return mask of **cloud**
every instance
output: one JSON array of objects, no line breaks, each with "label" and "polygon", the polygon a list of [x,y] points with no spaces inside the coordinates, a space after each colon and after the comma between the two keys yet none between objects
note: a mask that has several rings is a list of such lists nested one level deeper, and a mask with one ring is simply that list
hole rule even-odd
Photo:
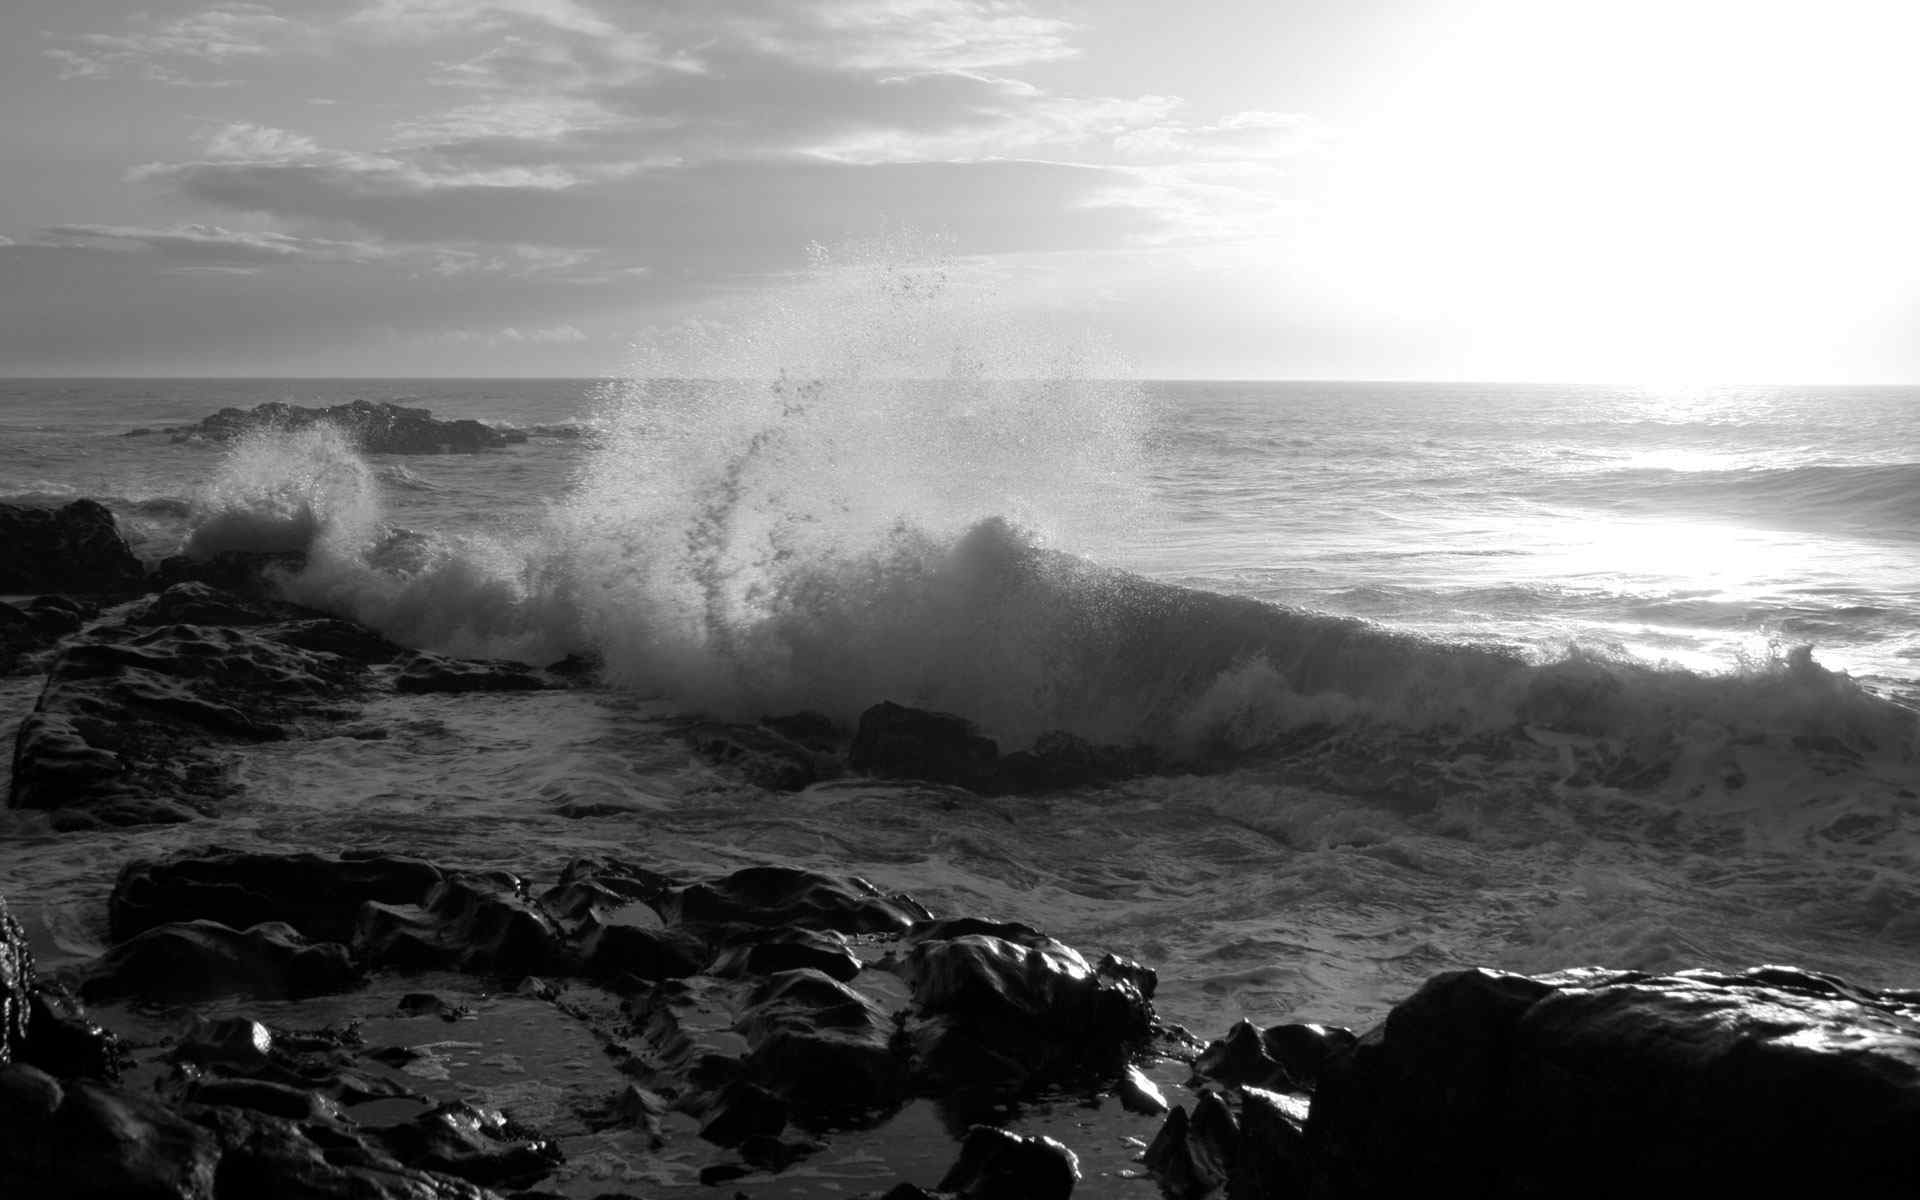
[{"label": "cloud", "polygon": [[368,261],[387,256],[385,249],[370,243],[299,237],[281,233],[236,231],[201,223],[164,229],[104,225],[68,224],[44,228],[33,239],[38,246],[98,252],[152,254],[171,262],[204,266],[242,266],[296,261],[339,262]]},{"label": "cloud", "polygon": [[124,32],[68,35],[42,52],[57,63],[61,79],[85,79],[129,76],[159,83],[188,86],[222,86],[232,81],[222,75],[208,74],[246,62],[266,59],[303,32],[305,27],[262,4],[238,3],[213,6],[173,20],[160,20],[146,13],[135,13]]}]

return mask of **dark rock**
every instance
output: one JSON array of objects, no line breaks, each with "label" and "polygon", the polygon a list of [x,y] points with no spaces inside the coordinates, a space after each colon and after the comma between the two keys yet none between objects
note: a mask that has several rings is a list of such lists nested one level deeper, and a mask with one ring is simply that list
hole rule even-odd
[{"label": "dark rock", "polygon": [[928,914],[906,897],[886,897],[866,881],[857,877],[832,877],[792,867],[761,866],[745,868],[717,880],[700,882],[664,893],[655,904],[668,923],[699,926],[793,927],[851,933],[893,933],[903,931]]},{"label": "dark rock", "polygon": [[906,1095],[907,1065],[891,1046],[894,1024],[890,1017],[862,994],[814,969],[797,969],[773,975],[755,987],[734,1027],[747,1038],[751,1049],[743,1064],[749,1077],[784,1100],[795,1117],[811,1123],[857,1120],[897,1105]]},{"label": "dark rock", "polygon": [[766,727],[746,725],[731,725],[708,722],[692,726],[684,735],[690,747],[708,761],[731,768],[753,785],[773,791],[798,791],[834,773],[832,759]]},{"label": "dark rock", "polygon": [[1236,1119],[1218,1092],[1201,1092],[1190,1117],[1185,1108],[1175,1108],[1143,1154],[1142,1161],[1166,1194],[1174,1200],[1197,1200],[1224,1186],[1232,1175],[1239,1155],[1240,1134]]},{"label": "dark rock", "polygon": [[240,627],[261,625],[294,617],[314,615],[306,610],[259,599],[250,599],[238,594],[214,588],[203,582],[184,582],[171,585],[134,607],[125,619],[127,624],[142,627],[182,624]]},{"label": "dark rock", "polygon": [[579,961],[559,924],[528,896],[525,881],[506,871],[448,873],[430,892],[423,906],[399,905],[370,901],[360,908],[354,946],[368,964],[406,970],[451,969],[510,977],[531,974],[571,974]]},{"label": "dark rock", "polygon": [[1345,1197],[1398,1196],[1414,1190],[1484,1196],[1619,1196],[1658,1180],[1663,1193],[1708,1195],[1897,1195],[1920,1188],[1920,1011],[1909,998],[1857,988],[1833,977],[1783,968],[1763,968],[1740,974],[1693,971],[1667,976],[1588,970],[1535,978],[1472,970],[1438,975],[1349,1050],[1333,1056],[1323,1072],[1308,1128],[1318,1194]]},{"label": "dark rock", "polygon": [[847,741],[847,734],[830,716],[813,710],[804,710],[796,713],[763,717],[759,724],[809,749],[838,756]]},{"label": "dark rock", "polygon": [[283,637],[307,628],[304,622],[243,628],[175,624],[145,629],[131,624],[97,627],[68,642],[55,658],[35,711],[22,722],[16,739],[10,806],[55,809],[55,828],[175,822],[214,812],[238,790],[221,743],[285,739],[345,712],[339,705],[365,690],[367,665],[329,652],[305,650]]},{"label": "dark rock", "polygon": [[325,1120],[298,1123],[247,1107],[224,1104],[192,1104],[188,1109],[194,1121],[216,1138],[221,1150],[217,1178],[218,1200],[234,1197],[272,1197],[276,1200],[498,1200],[497,1193],[450,1175],[402,1165],[385,1147],[372,1138]]},{"label": "dark rock", "polygon": [[196,1017],[193,1026],[174,1048],[174,1058],[183,1062],[220,1066],[250,1072],[266,1065],[274,1048],[274,1036],[265,1024],[251,1018],[235,1017],[207,1020]]},{"label": "dark rock", "polygon": [[982,933],[917,941],[902,966],[922,1022],[911,1028],[923,1071],[948,1083],[1000,1084],[1017,1091],[1085,1076],[1115,1078],[1126,1068],[1129,1053],[1153,1034],[1152,1005],[1125,974],[1101,974],[1070,946],[1039,934],[1012,939]]},{"label": "dark rock", "polygon": [[1099,747],[1071,733],[1055,730],[1040,735],[1031,748],[1006,755],[999,762],[1000,791],[1026,793],[1090,787],[1151,772],[1156,762],[1147,748]]},{"label": "dark rock", "polygon": [[0,593],[74,592],[92,594],[127,594],[143,589],[145,571],[119,532],[113,513],[98,502],[84,498],[57,508],[0,504]]},{"label": "dark rock", "polygon": [[471,1007],[463,1004],[457,1004],[433,993],[418,992],[403,995],[397,1003],[397,1010],[407,1016],[432,1015],[451,1023],[473,1016]]},{"label": "dark rock", "polygon": [[936,1190],[972,1200],[1004,1200],[1015,1196],[1028,1200],[1067,1200],[1080,1178],[1078,1158],[1056,1140],[1038,1135],[1021,1135],[987,1125],[976,1125],[966,1133],[959,1158],[938,1184]]},{"label": "dark rock", "polygon": [[1257,1200],[1307,1195],[1309,1163],[1305,1130],[1309,1112],[1304,1101],[1257,1088],[1243,1088],[1237,1152],[1227,1190],[1227,1200]]},{"label": "dark rock", "polygon": [[63,1086],[59,1106],[41,1119],[8,1121],[7,1137],[0,1137],[0,1194],[23,1197],[124,1198],[128,1200],[214,1200],[221,1150],[215,1136],[154,1100],[81,1081]]},{"label": "dark rock", "polygon": [[709,1109],[699,1132],[702,1138],[721,1146],[736,1146],[757,1137],[777,1137],[787,1124],[788,1112],[786,1101],[768,1089],[745,1080],[736,1080],[724,1085]]},{"label": "dark rock", "polygon": [[165,558],[157,565],[150,582],[153,587],[166,588],[186,583],[200,584],[239,596],[270,598],[277,592],[280,581],[298,574],[306,566],[307,556],[305,550],[258,551],[226,550],[203,556],[176,555]]},{"label": "dark rock", "polygon": [[703,971],[711,956],[704,942],[681,931],[622,924],[603,924],[591,917],[579,938],[578,949],[584,973],[597,978],[613,980],[624,977],[646,981],[685,978]]},{"label": "dark rock", "polygon": [[30,1128],[48,1121],[64,1101],[64,1090],[58,1080],[41,1069],[22,1063],[0,1064],[0,1127],[12,1131]]},{"label": "dark rock", "polygon": [[157,925],[205,919],[237,928],[262,921],[284,922],[311,939],[351,943],[360,905],[368,900],[391,904],[421,904],[442,878],[442,872],[430,863],[414,858],[375,855],[332,857],[311,853],[274,854],[210,847],[167,859],[133,861],[122,868],[108,901],[109,932],[119,942]]},{"label": "dark rock", "polygon": [[658,914],[649,906],[669,889],[680,884],[675,879],[637,865],[610,858],[581,858],[572,860],[562,872],[557,884],[540,895],[540,905],[569,927],[595,917],[601,923],[633,923],[637,918],[652,917],[650,924],[659,924]]},{"label": "dark rock", "polygon": [[267,1080],[245,1079],[211,1079],[189,1085],[184,1098],[198,1104],[236,1106],[297,1122],[320,1121],[337,1122],[341,1117],[338,1106],[317,1093],[303,1088]]},{"label": "dark rock", "polygon": [[708,968],[711,973],[722,978],[750,975],[769,975],[784,971],[803,969],[815,970],[843,983],[851,980],[862,970],[862,964],[851,948],[845,936],[834,932],[799,928],[777,928],[755,935],[751,942],[726,949]]},{"label": "dark rock", "polygon": [[954,714],[925,711],[885,701],[862,712],[847,758],[853,768],[883,777],[916,779],[958,785],[980,791],[994,791],[997,786],[997,745],[982,735],[972,722]]},{"label": "dark rock", "polygon": [[347,990],[359,983],[358,973],[344,946],[330,942],[310,943],[287,924],[265,922],[240,931],[210,920],[156,926],[117,946],[89,968],[79,991],[90,1002],[129,997],[164,1003],[188,1003],[231,994],[260,999],[295,999]]},{"label": "dark rock", "polygon": [[1122,1074],[1117,1090],[1121,1103],[1128,1111],[1149,1116],[1159,1115],[1169,1111],[1169,1105],[1159,1087],[1136,1066],[1128,1066]]},{"label": "dark rock", "polygon": [[561,1160],[560,1151],[550,1141],[515,1136],[516,1132],[499,1112],[456,1101],[439,1106],[410,1123],[380,1131],[381,1138],[400,1161],[411,1167],[451,1175],[485,1186],[527,1186],[551,1173]]},{"label": "dark rock", "polygon": [[388,402],[357,401],[318,410],[274,401],[250,409],[224,408],[194,425],[165,429],[173,441],[204,440],[224,442],[257,429],[299,429],[321,423],[331,424],[351,436],[362,450],[369,453],[408,454],[471,453],[526,441],[526,435],[516,430],[497,429],[470,419],[443,420],[434,418],[429,410],[405,407]]},{"label": "dark rock", "polygon": [[548,689],[551,685],[537,670],[528,664],[507,660],[462,660],[421,652],[409,657],[394,680],[396,690],[403,693],[450,693],[538,691]]},{"label": "dark rock", "polygon": [[111,1082],[117,1079],[130,1058],[119,1036],[88,1017],[77,999],[65,988],[43,980],[33,989],[29,1003],[30,1018],[26,1040],[19,1059],[66,1078],[82,1077]]}]

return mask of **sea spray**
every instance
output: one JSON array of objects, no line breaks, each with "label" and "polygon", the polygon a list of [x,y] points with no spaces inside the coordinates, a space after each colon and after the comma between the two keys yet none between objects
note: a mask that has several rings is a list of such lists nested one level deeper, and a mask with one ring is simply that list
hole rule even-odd
[{"label": "sea spray", "polygon": [[808,278],[718,334],[705,326],[642,350],[630,381],[614,390],[595,457],[569,507],[569,532],[585,623],[615,682],[662,689],[700,706],[746,717],[784,706],[820,707],[843,718],[882,698],[960,706],[992,722],[1000,710],[1025,710],[1049,654],[1017,604],[963,604],[989,586],[995,547],[1048,546],[1095,554],[1126,541],[1146,493],[1142,443],[1148,422],[1143,392],[1088,348],[1051,341],[1011,321],[961,265],[888,243],[837,260],[819,256]]}]

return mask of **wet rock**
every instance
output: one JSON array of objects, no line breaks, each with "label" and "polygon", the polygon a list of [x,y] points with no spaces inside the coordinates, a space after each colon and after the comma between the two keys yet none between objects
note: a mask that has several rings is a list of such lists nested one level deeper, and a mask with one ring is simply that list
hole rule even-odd
[{"label": "wet rock", "polygon": [[237,928],[262,921],[284,922],[313,940],[351,943],[361,903],[420,904],[444,877],[439,868],[420,859],[372,854],[333,857],[312,853],[272,854],[212,846],[163,860],[135,860],[122,868],[108,901],[109,932],[115,941],[123,941],[160,924],[206,919]]},{"label": "wet rock", "polygon": [[1193,1065],[1197,1078],[1234,1086],[1252,1086],[1270,1090],[1301,1093],[1311,1092],[1325,1063],[1336,1053],[1351,1047],[1357,1038],[1349,1029],[1313,1024],[1279,1024],[1262,1031],[1244,1019],[1233,1026],[1226,1036],[1211,1043]]},{"label": "wet rock", "polygon": [[24,1197],[123,1197],[127,1200],[214,1200],[221,1153],[215,1136],[157,1101],[81,1080],[62,1087],[59,1106],[35,1121],[16,1108],[5,1138],[0,1136],[0,1194]]},{"label": "wet rock", "polygon": [[178,624],[150,627],[128,624],[96,627],[68,642],[54,660],[36,708],[21,724],[16,740],[10,806],[57,810],[52,823],[61,829],[182,821],[215,811],[238,790],[223,744],[283,739],[336,718],[365,688],[368,665],[330,652],[304,649],[296,641],[306,622],[238,627]]},{"label": "wet rock", "polygon": [[1630,1195],[1654,1178],[1671,1194],[1907,1194],[1920,1186],[1920,1011],[1908,997],[1857,988],[1833,977],[1783,968],[1762,968],[1738,974],[1694,970],[1667,976],[1587,970],[1533,978],[1481,970],[1436,976],[1324,1070],[1308,1127],[1317,1188],[1330,1197],[1373,1197],[1432,1191],[1493,1197]]},{"label": "wet rock", "polygon": [[858,1121],[897,1105],[906,1096],[907,1064],[892,1046],[894,1023],[884,1011],[859,992],[813,969],[799,969],[774,974],[753,989],[735,1028],[748,1038],[750,1050],[743,1065],[748,1077],[785,1101],[792,1114],[807,1123]]},{"label": "wet rock", "polygon": [[788,1118],[787,1104],[779,1095],[760,1085],[742,1080],[733,1080],[723,1086],[707,1110],[699,1134],[704,1139],[721,1146],[737,1146],[756,1138],[777,1137],[786,1126]]},{"label": "wet rock", "polygon": [[0,1064],[0,1127],[12,1131],[35,1126],[47,1121],[60,1106],[64,1098],[64,1090],[58,1080],[41,1069],[22,1063]]},{"label": "wet rock", "polygon": [[788,970],[811,969],[843,983],[851,980],[862,970],[862,964],[851,948],[845,936],[834,932],[799,928],[780,928],[757,934],[751,942],[724,950],[708,969],[714,975],[725,978],[752,975],[769,975]]},{"label": "wet rock", "polygon": [[264,922],[284,922],[313,940],[351,943],[360,904],[371,899],[389,904],[420,904],[443,878],[439,868],[423,860],[385,854],[281,854],[209,847],[162,860],[135,860],[123,867],[108,898],[108,930],[118,942],[158,925],[206,920],[236,927]]},{"label": "wet rock", "polygon": [[407,970],[448,969],[503,976],[573,973],[579,961],[560,925],[528,895],[525,881],[507,871],[451,873],[436,884],[422,905],[400,905],[370,901],[360,908],[354,946],[369,965]]},{"label": "wet rock", "polygon": [[1235,1161],[1227,1189],[1228,1200],[1256,1200],[1307,1195],[1309,1164],[1305,1128],[1309,1115],[1305,1101],[1254,1087],[1243,1088],[1239,1121],[1239,1138]]},{"label": "wet rock", "polygon": [[912,988],[918,1022],[910,1027],[922,1070],[945,1083],[1002,1085],[1016,1091],[1086,1076],[1116,1078],[1126,1067],[1130,1051],[1152,1036],[1152,1004],[1124,971],[1099,972],[1071,947],[1041,934],[1027,934],[1012,938],[969,932],[955,937],[920,937],[902,964],[902,974]]},{"label": "wet rock", "polygon": [[974,723],[957,715],[916,709],[885,701],[862,712],[848,755],[849,764],[856,769],[887,778],[906,778],[953,784],[985,792],[996,790],[998,749],[994,741],[981,735]]},{"label": "wet rock", "polygon": [[516,692],[545,690],[552,686],[540,672],[528,664],[507,660],[462,660],[421,652],[409,656],[394,680],[395,689],[402,693],[439,693]]},{"label": "wet rock", "polygon": [[195,424],[164,430],[174,442],[197,440],[225,442],[257,429],[297,430],[321,423],[331,424],[351,436],[362,450],[369,453],[400,454],[472,453],[526,441],[524,432],[497,429],[471,419],[439,420],[428,409],[403,407],[392,403],[361,400],[318,410],[274,401],[247,410],[225,407]]},{"label": "wet rock", "polygon": [[993,1126],[977,1125],[968,1131],[959,1158],[936,1186],[937,1191],[972,1200],[997,1200],[1017,1196],[1028,1200],[1067,1200],[1081,1177],[1077,1157],[1057,1140],[1039,1135],[1020,1135]]},{"label": "wet rock", "polygon": [[797,791],[836,773],[832,756],[821,753],[792,740],[773,729],[759,726],[705,722],[690,727],[684,735],[690,747],[702,758],[735,771],[751,784],[771,791]]},{"label": "wet rock", "polygon": [[521,1137],[500,1112],[457,1101],[440,1105],[410,1123],[383,1130],[379,1136],[398,1159],[410,1167],[458,1177],[483,1186],[525,1187],[550,1174],[563,1158],[557,1147],[543,1139]]},{"label": "wet rock", "polygon": [[266,624],[279,620],[312,615],[308,610],[259,599],[251,599],[198,582],[175,583],[135,606],[125,618],[127,624],[142,627],[182,624],[242,627]]},{"label": "wet rock", "polygon": [[1170,1109],[1168,1103],[1158,1086],[1136,1066],[1128,1066],[1123,1073],[1116,1090],[1122,1104],[1128,1111],[1149,1116],[1164,1114]]},{"label": "wet rock", "polygon": [[1003,756],[998,763],[998,791],[1025,793],[1090,787],[1147,774],[1155,768],[1157,760],[1149,748],[1095,745],[1071,733],[1056,730],[1042,734],[1030,748]]},{"label": "wet rock", "polygon": [[1239,1155],[1240,1133],[1237,1120],[1223,1098],[1217,1092],[1201,1092],[1190,1117],[1185,1108],[1175,1108],[1143,1154],[1142,1161],[1168,1196],[1178,1200],[1197,1200],[1224,1186],[1232,1175]]},{"label": "wet rock", "polygon": [[305,551],[224,551],[202,556],[174,555],[164,559],[155,567],[149,586],[167,588],[186,583],[200,584],[235,595],[257,598],[270,598],[276,594],[281,581],[299,573],[306,565]]},{"label": "wet rock", "polygon": [[65,987],[42,980],[32,991],[29,1002],[28,1035],[19,1058],[65,1078],[82,1077],[106,1081],[116,1080],[130,1059],[120,1037],[87,1016],[80,1003]]},{"label": "wet rock", "polygon": [[120,533],[112,512],[96,501],[81,498],[58,508],[0,504],[0,594],[67,592],[90,594],[127,594],[143,589],[145,571]]},{"label": "wet rock", "polygon": [[655,904],[661,915],[670,923],[695,926],[793,927],[849,933],[894,933],[903,931],[928,914],[907,897],[888,897],[859,877],[833,877],[791,867],[762,866],[745,868],[720,879],[696,883],[664,893]]},{"label": "wet rock", "polygon": [[611,858],[576,858],[564,868],[557,883],[540,895],[540,905],[569,927],[594,915],[604,922],[616,919],[630,923],[636,916],[651,915],[657,925],[658,918],[649,906],[669,889],[680,885],[680,881],[645,867]]},{"label": "wet rock", "polygon": [[274,1035],[263,1023],[245,1016],[208,1020],[196,1016],[193,1025],[174,1047],[173,1055],[178,1061],[217,1066],[247,1072],[255,1071],[267,1065],[274,1048]]},{"label": "wet rock", "polygon": [[599,979],[652,981],[690,977],[704,970],[711,956],[704,941],[679,931],[624,924],[603,924],[596,918],[589,918],[577,940],[582,972]]},{"label": "wet rock", "polygon": [[128,997],[163,1003],[188,1003],[231,994],[261,999],[295,999],[347,990],[357,985],[360,977],[344,946],[328,942],[310,942],[285,923],[262,923],[240,931],[211,920],[153,927],[112,949],[88,969],[79,991],[89,1003]]},{"label": "wet rock", "polygon": [[268,1080],[248,1079],[214,1079],[197,1082],[189,1086],[184,1094],[185,1100],[200,1104],[235,1106],[297,1122],[321,1121],[336,1122],[342,1118],[338,1106],[317,1093],[306,1089]]},{"label": "wet rock", "polygon": [[496,1200],[499,1194],[463,1179],[402,1164],[379,1142],[324,1120],[299,1123],[242,1106],[219,1104],[191,1104],[187,1109],[196,1123],[216,1138],[220,1151],[217,1179],[218,1200],[234,1197],[271,1197],[288,1200]]}]

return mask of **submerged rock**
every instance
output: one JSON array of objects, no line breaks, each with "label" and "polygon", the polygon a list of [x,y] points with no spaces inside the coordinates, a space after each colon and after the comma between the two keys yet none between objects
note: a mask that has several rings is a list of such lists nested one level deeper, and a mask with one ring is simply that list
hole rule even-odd
[{"label": "submerged rock", "polygon": [[1318,1195],[1343,1198],[1438,1193],[1499,1197],[1543,1195],[1609,1197],[1643,1192],[1650,1179],[1673,1195],[1906,1195],[1920,1188],[1920,1006],[1913,995],[1872,992],[1817,973],[1769,966],[1740,973],[1689,971],[1664,976],[1588,969],[1535,978],[1480,970],[1438,975],[1350,1049],[1330,1058],[1316,1093],[1308,1130]]},{"label": "submerged rock", "polygon": [[407,658],[393,681],[395,689],[402,693],[459,693],[545,690],[553,685],[535,668],[525,663],[508,660],[461,660],[418,651]]},{"label": "submerged rock", "polygon": [[525,434],[516,430],[495,428],[473,419],[437,419],[426,409],[404,407],[390,402],[358,401],[326,408],[310,408],[279,402],[264,403],[251,409],[224,408],[193,425],[164,430],[174,442],[197,440],[225,442],[258,429],[299,429],[322,423],[333,425],[352,437],[364,452],[398,454],[472,453],[527,441]]},{"label": "submerged rock", "polygon": [[145,571],[119,531],[113,513],[97,501],[81,498],[58,508],[0,504],[0,594],[67,592],[90,594],[122,594],[136,592],[143,588]]},{"label": "submerged rock", "polygon": [[980,791],[997,790],[997,744],[963,716],[911,708],[887,700],[862,712],[847,758],[855,769],[890,778],[904,778],[954,784]]}]

